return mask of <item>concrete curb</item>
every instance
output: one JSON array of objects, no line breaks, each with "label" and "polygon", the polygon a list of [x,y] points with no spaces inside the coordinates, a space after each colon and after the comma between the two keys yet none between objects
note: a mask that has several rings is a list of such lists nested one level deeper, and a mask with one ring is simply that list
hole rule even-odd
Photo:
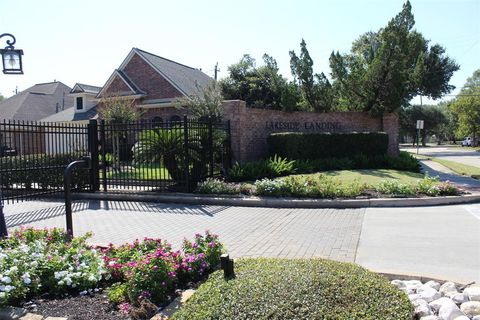
[{"label": "concrete curb", "polygon": [[253,207],[297,208],[353,208],[376,207],[400,207],[433,206],[476,203],[480,202],[480,193],[476,193],[462,196],[455,196],[424,198],[391,198],[357,199],[318,199],[286,198],[235,196],[219,196],[199,195],[183,194],[179,193],[173,194],[157,194],[142,192],[97,192],[95,193],[78,193],[74,194],[75,199],[82,200],[99,200],[122,201],[152,202],[167,203],[174,203],[196,205],[211,205],[230,206]]}]

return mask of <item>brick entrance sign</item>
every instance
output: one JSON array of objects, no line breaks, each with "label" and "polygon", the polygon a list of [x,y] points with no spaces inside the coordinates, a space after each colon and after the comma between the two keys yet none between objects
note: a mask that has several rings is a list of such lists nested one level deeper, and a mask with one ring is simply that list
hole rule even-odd
[{"label": "brick entrance sign", "polygon": [[255,160],[264,157],[267,152],[267,138],[270,133],[277,132],[305,132],[310,133],[333,132],[386,132],[389,137],[388,155],[398,155],[398,137],[399,123],[398,114],[389,113],[381,117],[373,117],[364,112],[340,112],[324,113],[302,112],[286,112],[274,110],[247,108],[244,101],[233,100],[224,102],[224,108],[223,119],[231,121],[231,132],[233,159],[240,162]]}]

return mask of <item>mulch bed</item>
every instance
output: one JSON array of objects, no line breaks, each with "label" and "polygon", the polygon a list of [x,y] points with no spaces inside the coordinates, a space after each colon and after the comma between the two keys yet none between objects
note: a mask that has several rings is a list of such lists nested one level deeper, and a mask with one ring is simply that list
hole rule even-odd
[{"label": "mulch bed", "polygon": [[37,308],[30,308],[26,305],[26,309],[33,313],[41,315],[45,317],[49,316],[56,317],[65,317],[69,320],[126,320],[130,319],[129,317],[115,309],[106,296],[102,293],[94,293],[82,296],[70,296],[62,298],[37,298],[31,301]]}]

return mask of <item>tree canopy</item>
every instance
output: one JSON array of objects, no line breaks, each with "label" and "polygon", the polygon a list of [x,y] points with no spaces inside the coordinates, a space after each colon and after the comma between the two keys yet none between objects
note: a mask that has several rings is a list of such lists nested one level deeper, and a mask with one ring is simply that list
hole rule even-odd
[{"label": "tree canopy", "polygon": [[449,82],[454,72],[460,68],[445,52],[445,48],[437,44],[432,44],[419,32],[414,29],[415,22],[410,2],[407,1],[400,12],[381,30],[366,32],[353,42],[349,53],[332,52],[330,56],[331,80],[322,72],[316,74],[313,68],[314,62],[307,48],[306,42],[302,38],[299,55],[293,50],[289,52],[291,72],[294,80],[289,82],[279,74],[276,61],[268,55],[264,55],[264,65],[257,69],[254,58],[246,54],[239,62],[229,67],[229,77],[221,81],[221,86],[226,99],[241,99],[246,101],[249,106],[289,110],[309,110],[321,112],[336,111],[368,111],[375,115],[398,110],[402,107],[407,106],[412,98],[419,95],[437,99],[455,89]]},{"label": "tree canopy", "polygon": [[462,136],[473,136],[474,142],[476,145],[476,139],[480,134],[480,69],[477,69],[470,78],[468,78],[465,84],[462,88],[459,95],[451,102],[451,110],[458,118],[458,128],[457,133]]},{"label": "tree canopy", "polygon": [[341,97],[352,109],[369,111],[375,114],[394,111],[408,104],[411,99],[417,95],[426,96],[435,99],[439,98],[444,94],[451,92],[455,88],[448,83],[454,72],[458,70],[459,66],[445,54],[445,49],[437,44],[429,46],[429,41],[424,38],[422,34],[413,29],[415,23],[410,4],[408,0],[403,6],[402,11],[389,21],[386,27],[374,32],[368,32],[360,36],[352,45],[351,52],[347,54],[332,53],[330,57],[330,65],[333,79]]}]

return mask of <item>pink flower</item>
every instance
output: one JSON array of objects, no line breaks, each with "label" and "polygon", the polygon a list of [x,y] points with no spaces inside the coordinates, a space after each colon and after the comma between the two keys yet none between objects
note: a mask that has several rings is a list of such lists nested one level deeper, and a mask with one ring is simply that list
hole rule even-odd
[{"label": "pink flower", "polygon": [[120,311],[123,313],[128,315],[129,312],[131,308],[131,305],[127,302],[123,303],[122,303],[118,306]]}]

